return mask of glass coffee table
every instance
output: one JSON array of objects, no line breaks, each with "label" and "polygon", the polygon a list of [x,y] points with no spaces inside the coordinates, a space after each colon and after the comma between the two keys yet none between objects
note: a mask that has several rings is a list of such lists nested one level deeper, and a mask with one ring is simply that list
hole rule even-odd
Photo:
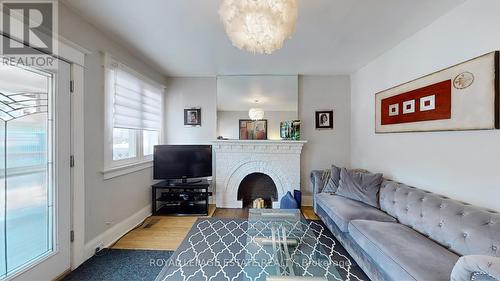
[{"label": "glass coffee table", "polygon": [[158,281],[179,281],[183,280],[196,281],[241,281],[245,280],[258,281],[301,280],[305,281],[346,280],[361,280],[366,278],[355,266],[350,257],[320,221],[308,221],[303,218],[299,210],[263,209],[249,209],[249,219],[228,219],[214,218],[198,219],[182,243],[169,260],[156,279]]},{"label": "glass coffee table", "polygon": [[[337,269],[338,262],[330,259],[331,254],[336,242],[328,236],[321,237],[323,229],[319,225],[315,226],[303,219],[300,210],[264,209],[250,209],[248,221],[246,255],[246,260],[251,261],[244,268],[245,276],[244,280],[316,280],[320,281],[333,280],[344,280]],[[263,279],[255,278],[265,273],[267,278]]]}]

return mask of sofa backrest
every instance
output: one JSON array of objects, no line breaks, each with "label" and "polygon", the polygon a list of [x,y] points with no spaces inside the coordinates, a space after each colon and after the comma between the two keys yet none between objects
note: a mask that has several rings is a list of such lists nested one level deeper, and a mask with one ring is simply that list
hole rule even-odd
[{"label": "sofa backrest", "polygon": [[379,197],[381,209],[396,218],[399,222],[412,228],[454,252],[460,255],[480,254],[500,257],[500,213],[489,211],[432,193],[388,180],[385,180],[382,184]]}]

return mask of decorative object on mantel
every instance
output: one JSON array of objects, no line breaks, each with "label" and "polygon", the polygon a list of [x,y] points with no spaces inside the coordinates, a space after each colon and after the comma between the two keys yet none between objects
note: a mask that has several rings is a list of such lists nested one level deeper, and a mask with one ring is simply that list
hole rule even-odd
[{"label": "decorative object on mantel", "polygon": [[292,139],[291,138],[291,134],[292,126],[291,122],[293,121],[284,121],[280,123],[280,135],[281,139],[286,140]]},{"label": "decorative object on mantel", "polygon": [[265,208],[265,203],[264,199],[260,198],[258,198],[253,201],[252,208],[257,209],[261,209]]},{"label": "decorative object on mantel", "polygon": [[253,53],[270,54],[283,46],[283,42],[293,34],[298,16],[298,6],[296,0],[275,0],[271,1],[265,0],[223,0],[220,5],[219,12],[220,19],[224,24],[226,32],[235,47],[246,50]]},{"label": "decorative object on mantel", "polygon": [[299,120],[293,120],[292,123],[292,132],[291,139],[294,140],[300,140],[300,131],[301,121]]},{"label": "decorative object on mantel", "polygon": [[280,137],[282,140],[286,140],[290,138],[290,134],[291,126],[290,122],[292,121],[284,121],[280,122]]},{"label": "decorative object on mantel", "polygon": [[283,140],[300,140],[300,124],[301,124],[300,120],[293,120],[291,121],[284,121],[280,122],[280,138]]},{"label": "decorative object on mantel", "polygon": [[462,130],[500,129],[500,104],[499,52],[496,51],[434,73],[376,94],[376,107],[375,132],[377,133],[439,131]]},{"label": "decorative object on mantel", "polygon": [[324,110],[322,111],[316,111],[315,114],[315,119],[316,129],[333,129],[333,110]]},{"label": "decorative object on mantel", "polygon": [[267,120],[259,120],[239,119],[239,140],[267,140]]},{"label": "decorative object on mantel", "polygon": [[283,197],[280,202],[280,208],[283,209],[298,209],[298,204],[294,197],[289,190]]},{"label": "decorative object on mantel", "polygon": [[199,107],[194,107],[190,108],[185,108],[184,111],[184,125],[187,126],[193,127],[197,126],[201,126],[201,108]]}]

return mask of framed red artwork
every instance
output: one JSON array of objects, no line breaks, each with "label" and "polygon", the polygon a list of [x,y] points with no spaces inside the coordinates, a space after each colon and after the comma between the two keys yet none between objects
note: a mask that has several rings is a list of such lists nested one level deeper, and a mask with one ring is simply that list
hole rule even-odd
[{"label": "framed red artwork", "polygon": [[499,120],[500,108],[499,104],[500,100],[499,93],[500,86],[499,71],[499,52],[496,51],[451,67],[412,81],[375,94],[375,133],[435,131],[492,129],[500,128]]}]

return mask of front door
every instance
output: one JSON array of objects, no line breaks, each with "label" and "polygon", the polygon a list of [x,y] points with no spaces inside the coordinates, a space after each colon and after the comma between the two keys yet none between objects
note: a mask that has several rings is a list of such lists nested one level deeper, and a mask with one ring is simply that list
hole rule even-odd
[{"label": "front door", "polygon": [[59,60],[57,70],[44,70],[0,64],[0,279],[31,280],[52,280],[70,268],[70,104],[70,65]]}]

